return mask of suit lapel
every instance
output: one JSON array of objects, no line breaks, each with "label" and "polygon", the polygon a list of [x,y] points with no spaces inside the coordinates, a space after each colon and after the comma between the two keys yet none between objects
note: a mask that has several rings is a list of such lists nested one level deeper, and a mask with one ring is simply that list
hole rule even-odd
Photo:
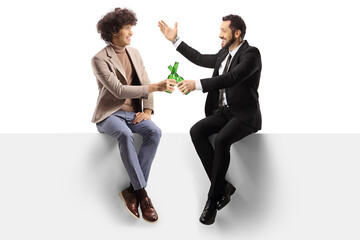
[{"label": "suit lapel", "polygon": [[232,65],[235,62],[237,62],[237,58],[239,58],[244,50],[248,48],[249,45],[247,41],[245,40],[244,42],[236,53],[232,60],[231,61],[229,68],[230,70]]},{"label": "suit lapel", "polygon": [[114,50],[109,44],[106,48],[107,53],[109,58],[109,60],[118,70],[122,75],[126,81],[127,83],[126,75],[124,70]]}]

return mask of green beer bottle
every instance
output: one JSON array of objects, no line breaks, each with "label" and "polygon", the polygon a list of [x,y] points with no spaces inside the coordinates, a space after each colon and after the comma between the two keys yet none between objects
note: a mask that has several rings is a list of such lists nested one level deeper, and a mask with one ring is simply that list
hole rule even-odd
[{"label": "green beer bottle", "polygon": [[[173,68],[170,64],[168,67],[168,68],[171,72],[169,76],[168,75],[168,79],[173,79],[178,83],[184,80],[182,77],[177,74],[178,64],[180,63],[176,62],[175,61]],[[172,93],[171,91],[167,91],[165,92]],[[187,95],[189,92],[186,93],[186,94]]]}]

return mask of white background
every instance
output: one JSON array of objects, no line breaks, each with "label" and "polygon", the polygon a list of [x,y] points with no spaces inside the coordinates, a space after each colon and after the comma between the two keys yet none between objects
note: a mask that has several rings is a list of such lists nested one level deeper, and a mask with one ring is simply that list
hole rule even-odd
[{"label": "white background", "polygon": [[[259,92],[262,112],[264,133],[343,133],[360,132],[358,104],[359,100],[359,66],[360,41],[359,26],[360,18],[356,1],[347,0],[339,1],[279,1],[125,1],[72,1],[17,0],[0,2],[0,55],[1,80],[0,109],[0,133],[63,133],[96,132],[95,126],[90,122],[97,97],[97,87],[90,63],[92,56],[105,46],[96,30],[96,21],[114,7],[127,7],[135,11],[139,20],[133,31],[132,46],[139,49],[152,82],[163,80],[168,76],[167,66],[179,60],[179,74],[186,79],[211,77],[212,70],[198,67],[185,60],[162,35],[157,27],[157,21],[163,18],[170,26],[179,21],[179,36],[191,46],[203,53],[215,53],[220,49],[219,29],[222,17],[233,12],[243,17],[248,27],[246,37],[250,44],[259,48],[262,54],[263,68]],[[193,124],[204,116],[204,103],[206,94],[195,92],[183,97],[178,91],[171,95],[166,93],[155,93],[155,115],[152,119],[167,133],[177,132],[186,133]]]}]

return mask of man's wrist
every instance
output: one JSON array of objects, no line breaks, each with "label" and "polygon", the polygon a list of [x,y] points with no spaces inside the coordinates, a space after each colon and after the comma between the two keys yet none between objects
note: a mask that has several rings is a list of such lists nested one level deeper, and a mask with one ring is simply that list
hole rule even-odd
[{"label": "man's wrist", "polygon": [[147,85],[149,86],[149,93],[156,92],[154,91],[159,91],[159,87],[157,83],[153,83],[155,84],[151,84]]},{"label": "man's wrist", "polygon": [[172,40],[172,44],[175,44],[179,39],[179,37],[177,36]]},{"label": "man's wrist", "polygon": [[146,110],[145,108],[143,112],[150,115],[152,114],[153,110],[151,109],[146,108]]},{"label": "man's wrist", "polygon": [[178,47],[182,42],[182,41],[177,35],[176,37],[172,43],[176,50]]}]

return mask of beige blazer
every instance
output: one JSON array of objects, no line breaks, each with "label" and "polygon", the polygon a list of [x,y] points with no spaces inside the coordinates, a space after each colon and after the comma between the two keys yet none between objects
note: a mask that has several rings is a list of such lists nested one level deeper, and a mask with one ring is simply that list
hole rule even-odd
[{"label": "beige blazer", "polygon": [[128,85],[125,72],[113,48],[109,45],[108,45],[94,56],[91,61],[93,70],[96,77],[99,93],[95,110],[93,115],[92,122],[96,123],[103,120],[113,113],[120,109],[126,99],[140,99],[141,111],[145,108],[153,110],[153,94],[149,93],[149,89],[148,85],[150,82],[141,57],[137,49],[127,46],[126,50],[134,67],[135,72],[133,81],[137,82],[139,86]]}]

